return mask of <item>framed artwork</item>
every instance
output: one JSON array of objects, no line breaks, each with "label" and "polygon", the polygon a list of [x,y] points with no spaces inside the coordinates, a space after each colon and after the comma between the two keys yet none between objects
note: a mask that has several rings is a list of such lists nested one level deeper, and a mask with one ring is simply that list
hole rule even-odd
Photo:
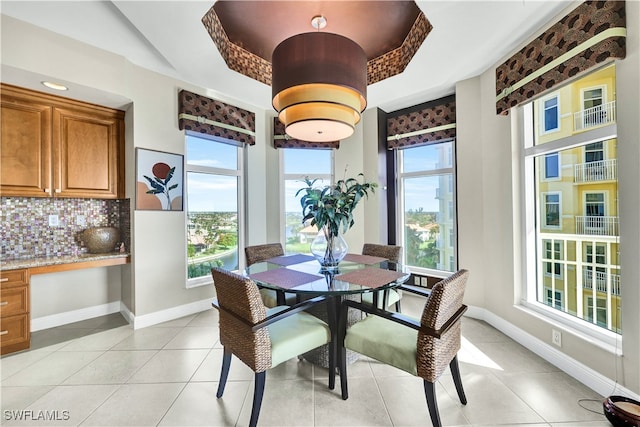
[{"label": "framed artwork", "polygon": [[183,211],[183,196],[184,192],[183,181],[183,156],[181,155],[146,149],[136,148],[136,210],[156,210]]}]

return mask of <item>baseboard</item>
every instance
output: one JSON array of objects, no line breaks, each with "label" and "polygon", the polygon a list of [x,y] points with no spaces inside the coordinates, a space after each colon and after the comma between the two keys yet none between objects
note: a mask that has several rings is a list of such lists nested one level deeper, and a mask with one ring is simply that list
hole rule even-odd
[{"label": "baseboard", "polygon": [[139,329],[180,318],[186,316],[198,313],[212,308],[211,303],[211,299],[206,299],[187,304],[182,305],[144,315],[137,316],[133,316],[130,322],[133,325],[134,329]]},{"label": "baseboard", "polygon": [[52,315],[44,316],[37,318],[31,319],[31,330],[32,332],[51,328],[67,324],[85,320],[97,317],[120,312],[121,310],[121,302],[117,301],[95,306],[65,312]]},{"label": "baseboard", "polygon": [[618,384],[613,380],[579,362],[547,343],[542,341],[487,310],[476,307],[469,307],[466,316],[486,322],[528,349],[596,392],[603,396],[610,396],[615,390],[615,394],[629,397],[636,400],[640,400],[640,396],[628,389]]}]

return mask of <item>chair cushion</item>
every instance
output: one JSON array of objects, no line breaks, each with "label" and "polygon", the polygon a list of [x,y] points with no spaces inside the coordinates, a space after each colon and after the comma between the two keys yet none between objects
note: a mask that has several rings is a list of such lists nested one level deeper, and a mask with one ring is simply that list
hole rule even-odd
[{"label": "chair cushion", "polygon": [[369,315],[349,328],[344,341],[345,347],[354,351],[405,371],[413,375],[417,375],[417,331],[413,329],[374,315]]},{"label": "chair cushion", "polygon": [[[272,363],[271,367],[274,367],[285,361],[316,348],[331,341],[331,333],[327,324],[318,318],[305,312],[300,312],[285,318],[268,326],[269,334],[271,342],[271,355]],[[272,308],[267,310],[267,317],[287,308],[286,306]]]},{"label": "chair cushion", "polygon": [[[400,295],[398,291],[392,289],[388,291],[388,307],[394,304],[400,300]],[[373,305],[373,292],[370,292],[362,294],[362,301]],[[378,300],[378,307],[381,308],[383,297],[384,291],[379,291]]]},{"label": "chair cushion", "polygon": [[[277,293],[275,290],[263,288],[260,288],[260,294],[264,305],[269,308],[273,308],[278,306],[277,297]],[[296,305],[296,299],[295,295],[289,293],[285,293],[285,303],[288,305]]]}]

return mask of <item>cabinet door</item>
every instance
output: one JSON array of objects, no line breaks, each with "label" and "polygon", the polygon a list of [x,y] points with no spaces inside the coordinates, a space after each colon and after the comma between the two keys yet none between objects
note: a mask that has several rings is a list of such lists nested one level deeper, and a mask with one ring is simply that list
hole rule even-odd
[{"label": "cabinet door", "polygon": [[0,176],[0,193],[5,196],[48,197],[52,194],[51,177],[51,124],[52,110],[50,106],[20,97],[12,95],[11,90],[3,90],[1,103]]},{"label": "cabinet door", "polygon": [[53,111],[53,157],[55,197],[64,197],[119,198],[123,181],[118,174],[121,169],[123,119],[116,114],[90,109],[55,107]]}]

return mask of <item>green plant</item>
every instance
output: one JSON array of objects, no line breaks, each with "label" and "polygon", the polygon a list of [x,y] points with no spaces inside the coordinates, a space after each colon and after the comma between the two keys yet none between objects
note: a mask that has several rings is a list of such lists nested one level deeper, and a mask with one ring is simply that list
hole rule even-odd
[{"label": "green plant", "polygon": [[[302,222],[310,220],[310,225],[314,225],[320,230],[327,230],[329,236],[338,236],[340,229],[344,233],[354,225],[353,211],[362,198],[374,193],[378,183],[372,182],[366,182],[361,172],[357,177],[337,181],[335,184],[322,187],[313,187],[318,179],[310,180],[307,176],[304,180],[306,186],[297,191],[296,196],[303,193],[300,201],[303,215]],[[358,178],[362,178],[362,183]]]}]

